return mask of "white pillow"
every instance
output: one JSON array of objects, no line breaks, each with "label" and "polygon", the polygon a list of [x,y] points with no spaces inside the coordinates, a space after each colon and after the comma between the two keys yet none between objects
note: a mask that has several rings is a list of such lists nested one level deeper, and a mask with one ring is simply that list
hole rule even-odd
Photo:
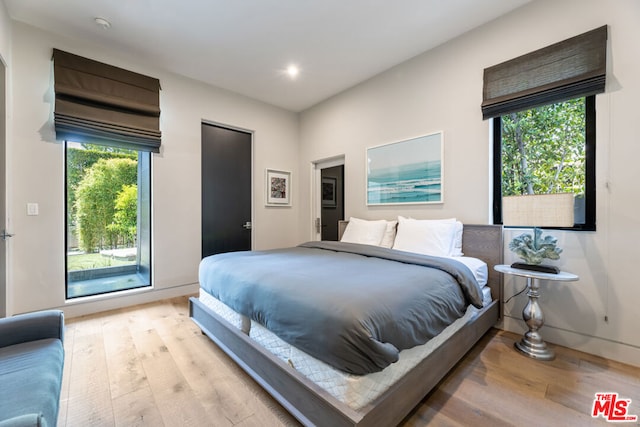
[{"label": "white pillow", "polygon": [[395,240],[398,221],[396,220],[387,221],[386,229],[381,242],[380,242],[379,246],[387,248],[392,248]]},{"label": "white pillow", "polygon": [[387,228],[387,220],[382,220],[370,221],[351,217],[340,242],[364,244],[379,246]]},{"label": "white pillow", "polygon": [[398,227],[393,249],[417,253],[434,256],[451,256],[455,248],[456,222],[455,218],[440,220],[419,220],[398,216]]},{"label": "white pillow", "polygon": [[454,242],[454,247],[452,251],[451,256],[456,257],[461,257],[464,255],[462,251],[463,224],[462,222],[456,221],[455,235]]}]

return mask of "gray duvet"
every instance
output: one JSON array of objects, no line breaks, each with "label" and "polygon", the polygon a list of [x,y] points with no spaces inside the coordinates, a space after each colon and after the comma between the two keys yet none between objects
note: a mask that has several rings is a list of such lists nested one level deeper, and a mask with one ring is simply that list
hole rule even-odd
[{"label": "gray duvet", "polygon": [[400,351],[426,342],[464,314],[468,305],[482,307],[482,297],[477,283],[470,270],[462,264],[449,259],[425,256],[372,246],[335,242],[310,242],[293,248],[220,254],[202,259],[199,272],[200,285],[203,289],[238,312],[260,323],[287,342],[338,369],[355,374],[364,374],[379,371],[397,360]]}]

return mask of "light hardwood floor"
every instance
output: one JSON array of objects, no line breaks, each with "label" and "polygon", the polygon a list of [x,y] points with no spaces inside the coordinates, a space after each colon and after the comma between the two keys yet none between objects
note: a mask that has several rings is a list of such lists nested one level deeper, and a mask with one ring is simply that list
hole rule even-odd
[{"label": "light hardwood floor", "polygon": [[[295,426],[300,425],[200,331],[188,317],[187,297],[181,297],[148,304],[67,320],[65,336],[65,364],[59,422],[59,426]],[[513,348],[513,342],[520,337],[504,331],[491,330],[420,405],[403,422],[403,426],[578,426],[607,424],[603,418],[593,419],[590,415],[595,392],[618,392],[621,397],[632,399],[629,414],[640,415],[640,369],[554,345],[558,357],[553,362],[539,362],[520,355]]]}]

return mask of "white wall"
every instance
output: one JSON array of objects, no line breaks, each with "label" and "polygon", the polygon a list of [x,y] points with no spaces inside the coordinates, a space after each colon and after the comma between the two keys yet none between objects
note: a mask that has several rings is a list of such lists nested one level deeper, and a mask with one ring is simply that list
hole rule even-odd
[{"label": "white wall", "polygon": [[3,0],[0,3],[0,54],[5,62],[6,64],[10,56],[11,48],[11,21],[8,14]]},{"label": "white wall", "polygon": [[[609,24],[607,92],[597,96],[597,232],[554,232],[564,250],[559,266],[580,275],[581,281],[565,284],[543,283],[541,302],[547,319],[542,335],[550,341],[640,366],[640,311],[637,306],[640,296],[634,265],[639,252],[636,246],[640,239],[640,200],[637,182],[637,161],[640,157],[637,135],[640,63],[636,41],[640,39],[640,2],[633,0],[606,2],[595,0],[537,0],[516,11],[381,74],[301,114],[300,187],[310,188],[310,164],[316,160],[345,154],[346,217],[392,218],[399,214],[423,218],[457,217],[466,223],[490,223],[491,156],[490,121],[483,121],[480,108],[482,97],[482,71],[487,67],[604,25]],[[444,130],[444,204],[406,207],[367,207],[365,200],[365,148],[425,134]],[[527,298],[523,294],[505,307],[504,329],[520,332],[525,330],[520,314]],[[310,236],[311,201],[308,193],[303,193],[299,235]],[[504,294],[509,296],[524,283],[507,279]],[[504,237],[507,243],[519,230],[507,230]],[[505,250],[505,263],[514,261],[510,252]]]},{"label": "white wall", "polygon": [[[0,1],[0,62],[5,69],[2,84],[4,84],[4,98],[1,102],[5,103],[0,110],[4,116],[0,119],[5,124],[4,129],[5,134],[0,137],[3,141],[7,141],[12,126],[11,121],[12,113],[10,104],[11,96],[11,44],[12,34],[11,32],[12,24],[3,1]],[[4,175],[6,196],[4,202],[9,207],[8,195],[10,194],[10,182],[8,178],[8,171],[12,168],[7,159],[11,148],[5,142],[4,147],[5,152],[4,161],[2,167]],[[6,314],[8,311],[8,303],[13,291],[6,286],[6,280],[3,280],[0,286],[0,313]],[[5,218],[5,222],[0,223],[0,229],[6,229],[9,233],[11,230],[11,224],[7,222],[9,218]],[[10,257],[10,251],[3,251],[3,255],[8,264]],[[6,278],[6,271],[1,271],[0,273]],[[8,243],[0,242],[2,244],[8,247]]]},{"label": "white wall", "polygon": [[[70,316],[197,291],[197,275],[201,244],[200,162],[201,122],[205,120],[254,131],[254,249],[292,245],[297,242],[296,236],[286,232],[299,218],[295,204],[298,197],[294,186],[294,208],[269,209],[264,206],[264,171],[266,167],[290,170],[296,177],[298,154],[298,120],[296,114],[191,80],[150,67],[105,48],[59,37],[14,21],[12,46],[13,82],[13,127],[9,142],[11,148],[10,163],[14,165],[11,175],[12,190],[10,215],[15,235],[11,242],[11,283],[13,297],[9,302],[10,312],[15,313],[62,306]],[[153,204],[153,291],[135,291],[126,297],[89,298],[83,302],[65,303],[64,194],[63,145],[56,140],[52,121],[53,101],[51,53],[54,47],[160,79],[162,90],[160,94],[162,143],[161,153],[153,156],[152,166]],[[40,216],[26,216],[26,202],[39,202]]]}]

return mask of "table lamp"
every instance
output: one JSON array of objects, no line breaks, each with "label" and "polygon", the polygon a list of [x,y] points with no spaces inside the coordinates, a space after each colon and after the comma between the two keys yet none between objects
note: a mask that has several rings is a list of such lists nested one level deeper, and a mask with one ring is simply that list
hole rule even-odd
[{"label": "table lamp", "polygon": [[514,238],[509,244],[509,249],[525,261],[513,263],[510,267],[556,274],[560,271],[557,267],[542,264],[544,259],[558,260],[563,249],[557,248],[557,239],[548,235],[542,238],[542,230],[538,227],[574,227],[574,193],[557,193],[555,194],[526,195],[502,197],[503,226],[512,226],[533,227],[534,234],[523,234]]}]

